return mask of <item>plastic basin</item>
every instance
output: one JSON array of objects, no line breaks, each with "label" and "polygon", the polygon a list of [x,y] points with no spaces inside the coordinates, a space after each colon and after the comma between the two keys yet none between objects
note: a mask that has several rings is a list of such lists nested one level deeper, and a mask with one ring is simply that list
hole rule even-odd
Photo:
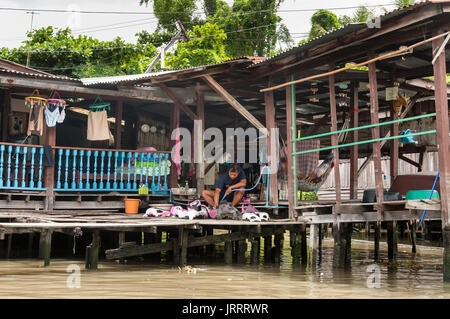
[{"label": "plastic basin", "polygon": [[[405,200],[415,200],[426,199],[430,199],[431,190],[410,190],[412,191],[408,191],[406,195]],[[437,191],[435,189],[431,198],[439,198],[439,195]]]}]

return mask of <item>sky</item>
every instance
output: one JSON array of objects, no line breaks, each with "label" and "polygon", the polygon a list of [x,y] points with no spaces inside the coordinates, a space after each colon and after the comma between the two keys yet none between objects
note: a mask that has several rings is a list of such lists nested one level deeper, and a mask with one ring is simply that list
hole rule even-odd
[{"label": "sky", "polygon": [[[34,29],[50,25],[61,27],[70,27],[75,34],[84,34],[95,37],[101,40],[111,40],[118,36],[131,43],[136,43],[135,33],[145,29],[151,32],[157,27],[157,20],[154,15],[112,14],[75,14],[70,11],[106,11],[135,12],[152,12],[152,6],[139,6],[139,0],[0,0],[0,8],[60,9],[69,11],[65,13],[44,12],[34,15],[33,24]],[[18,47],[25,38],[26,31],[30,31],[31,15],[23,11],[6,11],[0,9],[0,47]],[[353,7],[361,5],[385,5],[386,9],[390,10],[394,9],[393,0],[317,0],[313,1],[297,0],[285,0],[279,10],[320,9]],[[310,29],[310,18],[314,11],[300,12],[279,12],[284,24],[286,24],[296,43],[300,41]],[[332,11],[339,16],[344,14],[351,15],[355,9],[347,9],[343,10],[333,9]],[[377,13],[382,14],[381,8],[377,8]],[[201,11],[201,4],[197,7]],[[233,0],[227,0],[231,4]]]}]

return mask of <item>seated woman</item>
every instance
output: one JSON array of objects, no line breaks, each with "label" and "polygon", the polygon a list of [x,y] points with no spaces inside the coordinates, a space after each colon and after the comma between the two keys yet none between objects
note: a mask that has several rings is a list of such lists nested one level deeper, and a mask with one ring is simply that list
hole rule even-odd
[{"label": "seated woman", "polygon": [[211,206],[215,209],[219,205],[220,201],[225,200],[232,203],[232,206],[236,206],[241,200],[245,194],[245,190],[231,191],[234,189],[242,189],[246,187],[246,176],[242,168],[236,164],[232,164],[229,169],[228,172],[222,175],[217,182],[215,190],[203,190],[202,195],[203,199]]}]

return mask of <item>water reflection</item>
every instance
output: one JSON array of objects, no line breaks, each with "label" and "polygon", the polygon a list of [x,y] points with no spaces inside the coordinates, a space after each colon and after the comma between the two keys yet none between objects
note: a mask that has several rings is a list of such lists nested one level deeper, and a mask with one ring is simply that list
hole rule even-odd
[{"label": "water reflection", "polygon": [[[359,241],[352,243],[351,267],[344,269],[333,268],[333,243],[325,238],[322,251],[315,255],[310,255],[307,263],[293,265],[289,244],[289,240],[285,240],[279,263],[265,263],[262,246],[258,264],[250,264],[250,247],[248,248],[246,264],[223,265],[223,247],[218,246],[216,252],[217,260],[205,260],[205,256],[200,254],[189,259],[190,263],[196,271],[187,271],[173,266],[170,260],[162,264],[146,259],[129,259],[125,265],[108,261],[100,261],[98,271],[84,271],[84,260],[52,260],[50,268],[43,268],[41,260],[32,259],[8,260],[0,260],[0,298],[7,298],[450,298],[450,286],[442,283],[442,251],[438,249],[426,249],[419,247],[416,255],[411,254],[410,249],[399,247],[398,259],[397,263],[388,264],[386,247],[380,246],[380,262],[376,264],[380,270],[380,288],[368,288],[368,276],[367,267],[373,264],[373,245]],[[68,288],[66,283],[69,275],[66,271],[69,264],[76,264],[81,268],[81,288]]]}]

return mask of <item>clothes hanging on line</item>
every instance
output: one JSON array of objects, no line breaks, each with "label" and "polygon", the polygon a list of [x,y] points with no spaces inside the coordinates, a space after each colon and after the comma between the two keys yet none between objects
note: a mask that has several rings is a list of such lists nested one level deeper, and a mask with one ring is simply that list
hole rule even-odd
[{"label": "clothes hanging on line", "polygon": [[53,148],[49,145],[45,144],[44,147],[44,153],[43,162],[43,166],[50,167],[54,166],[55,165],[54,161],[54,157],[52,149]]},{"label": "clothes hanging on line", "polygon": [[56,126],[57,121],[60,115],[60,112],[58,107],[57,107],[52,111],[47,107],[45,110],[44,115],[45,113],[45,119],[48,127],[52,127]]},{"label": "clothes hanging on line", "polygon": [[66,114],[65,111],[65,107],[63,107],[59,114],[59,116],[57,120],[57,123],[63,123],[65,119]]},{"label": "clothes hanging on line", "polygon": [[89,112],[88,116],[87,135],[87,140],[93,141],[104,140],[109,140],[110,136],[110,132],[107,120],[107,111],[100,111],[96,112]]},{"label": "clothes hanging on line", "polygon": [[31,106],[27,133],[28,136],[32,134],[32,133],[36,133],[37,135],[42,136],[43,134],[43,108],[37,105]]}]

